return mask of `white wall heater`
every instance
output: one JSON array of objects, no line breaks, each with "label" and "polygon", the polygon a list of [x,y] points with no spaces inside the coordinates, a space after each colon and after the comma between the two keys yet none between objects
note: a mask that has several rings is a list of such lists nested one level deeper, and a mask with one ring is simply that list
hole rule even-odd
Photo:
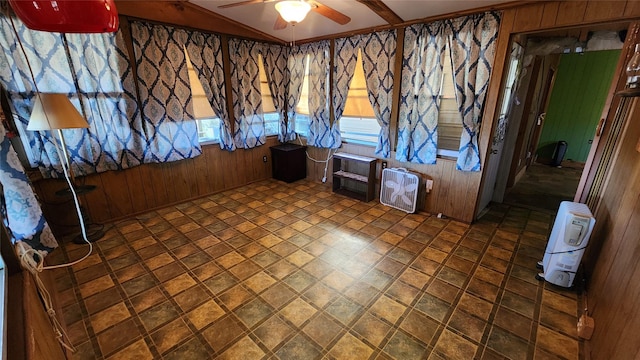
[{"label": "white wall heater", "polygon": [[539,280],[543,279],[553,284],[564,287],[571,287],[595,223],[595,219],[588,207],[584,204],[573,202],[563,201],[560,205],[548,243],[545,252],[543,260],[538,263],[538,267],[542,266],[543,272],[536,276]]}]

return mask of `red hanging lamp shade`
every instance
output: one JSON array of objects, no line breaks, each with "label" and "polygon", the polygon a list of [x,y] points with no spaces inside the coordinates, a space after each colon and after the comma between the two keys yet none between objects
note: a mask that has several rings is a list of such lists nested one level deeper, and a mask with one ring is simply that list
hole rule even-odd
[{"label": "red hanging lamp shade", "polygon": [[118,29],[119,22],[114,0],[8,0],[11,6],[17,15],[27,27],[33,30],[68,33],[91,33],[114,32]]}]

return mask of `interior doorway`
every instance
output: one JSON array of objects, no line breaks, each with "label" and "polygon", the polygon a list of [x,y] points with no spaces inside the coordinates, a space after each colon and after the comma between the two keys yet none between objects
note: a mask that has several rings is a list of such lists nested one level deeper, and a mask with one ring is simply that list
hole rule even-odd
[{"label": "interior doorway", "polygon": [[[614,77],[613,75],[624,41],[624,32],[629,24],[608,24],[589,29],[584,28],[557,31],[541,34],[520,34],[514,38],[525,46],[525,57],[516,87],[515,104],[510,112],[505,145],[492,200],[532,208],[556,211],[561,201],[574,200],[584,168],[585,158],[589,151]],[[594,52],[615,51],[609,55],[609,77],[596,85],[579,83],[585,80],[593,80],[593,74],[601,74],[602,66],[598,64],[580,68],[580,62],[588,58],[595,58]],[[572,152],[568,152],[561,162],[552,166],[558,141],[569,139]]]},{"label": "interior doorway", "polygon": [[524,207],[532,209],[557,211],[560,203],[563,201],[573,201],[584,168],[579,164],[558,168],[539,163],[533,163],[519,181],[512,187],[508,189],[504,199],[504,203],[512,205]]}]

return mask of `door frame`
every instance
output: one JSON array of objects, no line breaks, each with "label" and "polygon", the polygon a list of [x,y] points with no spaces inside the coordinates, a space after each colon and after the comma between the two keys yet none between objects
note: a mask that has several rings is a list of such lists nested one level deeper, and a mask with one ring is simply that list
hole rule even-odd
[{"label": "door frame", "polygon": [[[612,82],[602,114],[600,122],[597,127],[591,148],[573,201],[577,202],[586,203],[589,197],[599,199],[602,188],[597,189],[593,188],[594,182],[598,173],[607,173],[610,165],[610,161],[604,161],[603,157],[607,148],[616,147],[619,143],[619,137],[611,133],[614,125],[617,111],[622,99],[615,93],[625,88],[626,84],[626,74],[624,70],[634,51],[635,44],[640,42],[640,22],[636,21],[629,24],[626,37],[615,72],[618,78]],[[590,210],[595,213],[599,205],[599,200],[596,203],[590,204]]]},{"label": "door frame", "polygon": [[557,73],[557,69],[550,67],[548,71],[545,84],[542,88],[542,95],[540,103],[542,105],[539,109],[531,135],[528,144],[527,152],[531,154],[526,161],[526,167],[528,168],[534,162],[537,157],[536,152],[545,122],[544,114],[546,115],[552,92],[554,86]]},{"label": "door frame", "polygon": [[[616,91],[623,89],[626,83],[626,75],[624,69],[633,52],[634,44],[640,42],[640,22],[631,21],[627,28],[628,34],[623,45],[608,95],[603,108],[602,119],[594,136],[590,152],[581,177],[575,196],[574,201],[584,203],[587,197],[591,192],[596,172],[601,165],[603,150],[606,145],[604,141],[600,141],[601,136],[607,136],[611,130],[612,124],[620,98],[615,96]],[[547,76],[544,97],[539,103],[544,105],[544,112],[546,112],[557,73],[557,68],[549,68],[553,72],[553,76]],[[535,157],[535,147],[540,138],[544,121],[540,126],[536,126],[535,133],[531,135],[530,147],[533,146],[532,154],[527,160],[527,167],[531,165]],[[480,202],[480,196],[483,190],[482,185],[479,190],[474,219],[481,215]],[[504,84],[501,84],[500,100],[503,96]],[[481,184],[484,185],[487,174],[483,174]],[[518,35],[530,35],[525,33],[512,34],[511,38]],[[503,82],[506,76],[503,72]],[[502,72],[507,70],[505,65]],[[509,176],[508,172],[502,176]],[[580,25],[584,27],[590,25]]]}]

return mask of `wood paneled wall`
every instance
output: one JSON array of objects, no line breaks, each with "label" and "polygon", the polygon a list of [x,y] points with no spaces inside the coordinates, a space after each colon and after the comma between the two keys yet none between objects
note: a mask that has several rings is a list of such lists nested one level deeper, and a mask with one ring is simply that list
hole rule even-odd
[{"label": "wood paneled wall", "polygon": [[[85,178],[86,183],[98,185],[98,190],[84,196],[83,202],[94,221],[105,221],[122,218],[132,214],[235,187],[270,176],[270,163],[262,164],[262,155],[269,155],[268,145],[252,150],[241,150],[231,153],[222,151],[214,145],[203,147],[204,154],[196,159],[166,164],[150,164],[118,172],[109,172]],[[504,10],[494,69],[487,98],[483,124],[480,136],[481,162],[485,165],[493,127],[510,37],[515,33],[532,32],[581,25],[636,18],[640,16],[640,1],[572,1],[568,2],[542,2]],[[395,162],[393,153],[388,166],[406,167],[426,175],[434,179],[434,189],[427,197],[426,211],[442,214],[470,223],[475,218],[478,194],[482,185],[481,174],[455,171],[455,160],[440,158],[437,165],[421,165]],[[54,205],[44,207],[56,209],[64,205],[51,193],[65,185],[52,180],[37,182],[38,194],[47,202]],[[308,177],[319,182],[324,174],[324,165],[309,161]],[[345,143],[342,151],[373,156],[373,148]],[[309,152],[314,158],[326,159],[326,150],[309,148]],[[170,10],[160,9],[147,13],[157,17]],[[164,7],[172,5],[171,11],[192,11],[191,7],[185,10],[165,2]],[[144,17],[144,14],[128,10],[133,15]],[[269,139],[271,145],[276,143],[276,139]],[[52,210],[60,219],[60,212]],[[61,223],[71,223],[62,219]],[[167,20],[162,17],[154,20]],[[150,7],[156,6],[149,2]]]},{"label": "wood paneled wall", "polygon": [[[640,265],[637,259],[640,254],[640,153],[635,150],[640,136],[640,101],[634,100],[633,111],[628,120],[626,131],[621,135],[617,156],[596,213],[596,228],[592,236],[584,267],[587,274],[588,305],[595,322],[595,331],[591,341],[586,343],[584,355],[588,359],[640,359],[640,311],[636,310],[640,302]],[[594,24],[611,21],[631,20],[640,17],[640,1],[568,1],[564,2],[543,2],[514,9],[516,20],[513,24],[512,33],[535,31],[579,25]],[[620,100],[610,94],[606,107],[611,105],[611,109],[605,109],[604,114],[608,114],[608,125]],[[616,79],[623,69],[619,67]]]},{"label": "wood paneled wall", "polygon": [[[640,357],[640,311],[636,310],[640,297],[640,266],[637,259],[640,254],[640,154],[634,149],[640,135],[640,126],[629,126],[596,216],[598,222],[591,242],[598,245],[590,252],[594,265],[588,264],[587,271],[592,274],[589,289],[590,308],[596,322],[596,330],[591,342],[591,354],[594,359],[628,359]],[[205,146],[203,155],[195,159],[165,164],[151,164],[117,172],[108,172],[86,177],[86,183],[98,185],[97,190],[83,197],[83,202],[94,220],[101,221],[124,218],[136,213],[202,196],[271,177],[271,164],[261,162],[264,155],[271,159],[268,146],[277,144],[276,138],[270,138],[267,145],[250,150],[238,150],[231,153],[222,151],[216,146]],[[483,165],[492,133],[501,84],[503,80],[502,69],[510,36],[517,33],[534,32],[575,26],[640,18],[640,1],[547,1],[505,10],[503,14],[496,70],[492,78],[480,140]],[[395,162],[392,155],[388,167],[406,167],[430,176],[434,181],[434,189],[427,197],[427,211],[466,221],[473,220],[478,193],[482,185],[480,173],[466,173],[455,171],[455,161],[441,158],[437,165],[415,165]],[[70,212],[69,204],[62,204],[52,193],[64,186],[58,181],[49,180],[35,182],[39,196],[47,203],[59,203],[45,206],[48,219],[60,219],[65,211]],[[308,178],[318,181],[323,178],[324,164],[308,161]],[[373,148],[349,144],[345,144],[341,150],[350,153],[373,156]],[[326,159],[327,149],[308,148],[310,155],[320,160]],[[630,122],[636,124],[640,121],[640,110],[637,100]]]},{"label": "wood paneled wall", "polygon": [[[81,197],[83,205],[94,222],[103,222],[123,218],[152,209],[162,207],[226,190],[271,177],[271,156],[269,147],[279,143],[276,137],[268,137],[265,145],[249,150],[241,149],[231,152],[221,150],[217,144],[202,146],[203,154],[193,159],[161,164],[147,164],[121,171],[110,171],[77,179],[78,183],[97,185],[97,189]],[[64,180],[41,180],[33,183],[43,203],[43,210],[53,229],[65,234],[66,225],[76,226],[77,218],[73,212],[72,203],[55,195],[55,191],[66,187]],[[268,161],[263,163],[263,156],[267,156]]]},{"label": "wood paneled wall", "polygon": [[640,100],[631,99],[634,103],[621,144],[598,209],[595,214],[596,226],[586,256],[585,270],[588,278],[588,303],[591,314],[595,320],[595,331],[590,344],[592,359],[636,359],[640,357],[640,312],[637,308],[640,304],[640,263],[638,259],[640,255],[640,152],[636,151],[636,145],[640,137]]},{"label": "wood paneled wall", "polygon": [[160,1],[138,0],[134,1],[128,0],[116,0],[116,5],[119,15],[149,20],[176,25],[183,27],[192,28],[218,33],[284,44],[285,42],[272,36],[249,27],[249,26],[227,18],[184,0],[166,0]]},{"label": "wood paneled wall", "polygon": [[[504,10],[496,52],[496,60],[487,97],[479,142],[482,165],[486,164],[488,151],[492,136],[502,83],[504,79],[503,72],[507,58],[510,37],[519,33],[535,32],[574,26],[626,20],[640,17],[640,1],[574,1],[564,2],[556,1],[530,4]],[[479,193],[483,185],[481,174],[455,171],[455,160],[439,158],[436,165],[423,165],[408,163],[400,163],[394,160],[395,153],[392,153],[391,158],[386,160],[390,167],[403,167],[425,174],[434,179],[434,191],[427,195],[426,210],[432,213],[442,213],[452,218],[468,222],[472,222],[480,209],[476,209]],[[374,157],[373,148],[345,143],[340,151]],[[308,160],[308,177],[316,181],[322,181],[325,165]],[[317,149],[310,147],[309,154],[317,160],[325,160],[327,155],[327,149]],[[331,175],[326,180],[331,182]],[[331,163],[328,173],[330,175]]]},{"label": "wood paneled wall", "polygon": [[[633,111],[627,122],[627,128],[621,139],[617,155],[596,215],[597,222],[585,260],[584,268],[587,275],[588,302],[590,313],[595,320],[595,332],[590,342],[586,340],[583,353],[587,359],[636,359],[640,358],[640,297],[640,263],[638,259],[640,255],[640,152],[636,151],[640,138],[640,100],[634,100]],[[569,1],[565,2],[545,2],[505,11],[503,26],[510,26],[510,33],[533,32],[578,25],[593,24],[610,21],[632,20],[640,17],[640,1]],[[427,196],[427,211],[434,213],[441,212],[454,218],[467,219],[469,215],[466,204],[475,197],[480,188],[478,181],[456,171],[453,161],[440,159],[437,165],[414,166],[389,160],[389,166],[404,166],[432,176],[434,180],[434,191]],[[620,99],[610,94],[604,112],[609,117],[607,124],[611,123]],[[373,148],[345,144],[341,150],[358,154],[372,156]],[[309,176],[315,180],[321,179],[324,166],[310,163]],[[488,122],[489,117],[485,116],[481,139],[492,132],[485,127],[493,127]],[[309,149],[320,160],[326,155],[326,150]],[[496,89],[492,88],[488,97],[497,98]],[[487,146],[481,145],[482,154],[486,154]],[[616,76],[624,70],[620,67]]]},{"label": "wood paneled wall", "polygon": [[[462,172],[456,170],[456,161],[449,159],[438,159],[437,164],[431,165],[404,163],[395,160],[395,152],[392,152],[390,159],[378,159],[376,176],[378,181],[376,194],[379,195],[379,183],[382,171],[381,166],[382,161],[386,161],[388,168],[398,167],[412,170],[434,181],[433,190],[426,196],[425,211],[433,213],[441,213],[452,218],[470,222],[469,215],[473,214],[475,204],[473,200],[477,194],[477,190],[480,177],[480,173]],[[339,151],[363,156],[374,157],[374,148],[366,146],[344,143]],[[321,181],[324,174],[325,164],[307,160],[307,167],[308,178],[315,181]],[[324,161],[327,157],[328,149],[309,147],[308,154],[315,159]],[[331,175],[334,161],[330,160],[327,175],[327,182],[332,183]]]}]

